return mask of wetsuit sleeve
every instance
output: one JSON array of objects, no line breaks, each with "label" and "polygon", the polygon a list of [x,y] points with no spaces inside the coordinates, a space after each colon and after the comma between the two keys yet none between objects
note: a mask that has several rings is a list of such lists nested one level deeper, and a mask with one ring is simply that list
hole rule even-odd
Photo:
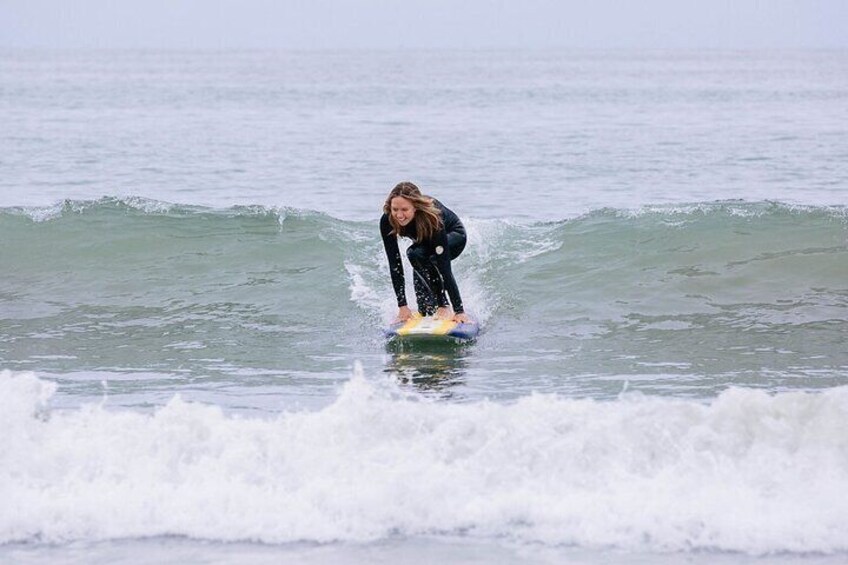
[{"label": "wetsuit sleeve", "polygon": [[[461,297],[458,286],[452,272],[449,247],[446,230],[442,229],[438,233],[435,239],[436,246],[442,248],[442,254],[436,253],[436,262],[438,270],[441,275],[444,288],[450,298],[451,304],[455,313],[463,313],[464,311]],[[437,302],[439,306],[448,306],[445,302],[444,292],[436,293]]]},{"label": "wetsuit sleeve", "polygon": [[443,221],[444,231],[447,233],[460,233],[465,236],[465,228],[457,214],[445,206],[440,202],[436,200],[436,204],[439,208],[441,212]]},{"label": "wetsuit sleeve", "polygon": [[406,306],[407,304],[405,293],[405,281],[403,268],[397,235],[391,233],[392,229],[391,225],[386,214],[383,214],[380,221],[380,230],[387,258],[393,287],[396,295],[398,307]]}]

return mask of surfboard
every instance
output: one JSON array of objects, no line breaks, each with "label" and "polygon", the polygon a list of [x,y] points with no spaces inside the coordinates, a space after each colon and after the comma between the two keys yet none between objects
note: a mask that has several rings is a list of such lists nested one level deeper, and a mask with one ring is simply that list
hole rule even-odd
[{"label": "surfboard", "polygon": [[415,315],[409,321],[392,324],[383,330],[386,338],[422,339],[427,340],[435,340],[449,338],[466,341],[475,339],[479,332],[479,324],[473,321],[465,323],[458,323],[451,320],[441,320],[430,316],[426,317]]}]

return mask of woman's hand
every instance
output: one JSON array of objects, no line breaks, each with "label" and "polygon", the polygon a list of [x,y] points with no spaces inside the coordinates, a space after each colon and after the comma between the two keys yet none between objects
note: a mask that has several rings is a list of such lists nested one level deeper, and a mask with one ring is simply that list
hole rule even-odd
[{"label": "woman's hand", "polygon": [[449,320],[453,319],[452,310],[447,307],[438,307],[434,315],[435,318],[441,320]]},{"label": "woman's hand", "polygon": [[453,320],[458,323],[467,323],[471,322],[471,319],[464,313],[458,313],[453,316]]},{"label": "woman's hand", "polygon": [[394,323],[405,322],[412,318],[412,312],[408,306],[400,306],[396,319]]}]

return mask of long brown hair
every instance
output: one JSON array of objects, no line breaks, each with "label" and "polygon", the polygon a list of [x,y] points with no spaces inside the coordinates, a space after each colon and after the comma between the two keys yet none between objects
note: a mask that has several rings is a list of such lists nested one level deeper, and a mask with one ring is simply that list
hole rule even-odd
[{"label": "long brown hair", "polygon": [[432,238],[436,232],[442,228],[443,224],[441,212],[434,202],[433,198],[422,194],[419,188],[411,182],[405,181],[396,185],[389,194],[384,204],[383,211],[387,215],[393,229],[392,234],[402,235],[402,228],[391,213],[391,201],[397,197],[402,197],[411,202],[415,210],[414,220],[416,229],[416,242],[421,242]]}]

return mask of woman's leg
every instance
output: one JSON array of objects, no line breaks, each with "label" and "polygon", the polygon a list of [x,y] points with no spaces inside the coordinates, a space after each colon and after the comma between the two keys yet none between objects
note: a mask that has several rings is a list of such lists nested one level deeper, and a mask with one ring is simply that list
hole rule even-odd
[{"label": "woman's leg", "polygon": [[419,313],[423,316],[428,316],[434,314],[437,307],[436,300],[433,289],[438,287],[438,281],[432,277],[439,276],[438,272],[427,256],[424,248],[417,244],[413,244],[407,251],[408,258],[413,268],[413,283]]},{"label": "woman's leg", "polygon": [[[436,255],[431,254],[434,250],[426,246],[415,243],[407,249],[406,254],[414,272],[413,277],[413,286],[415,290],[415,299],[418,304],[418,310],[422,316],[429,316],[435,313],[438,306],[445,306],[449,304],[444,280],[436,264]],[[448,250],[451,260],[457,259],[464,249],[467,239],[464,233],[458,232],[451,232],[447,234]]]},{"label": "woman's leg", "polygon": [[[414,271],[414,285],[419,312],[423,315],[432,315],[438,306],[447,306],[449,303],[444,286],[444,280],[436,265],[436,255],[431,253],[435,250],[416,243],[408,248],[407,255]],[[447,233],[448,252],[452,261],[459,256],[465,248],[467,240],[466,235],[460,232],[451,232]]]},{"label": "woman's leg", "polygon": [[455,232],[450,232],[447,234],[448,246],[451,260],[456,259],[462,252],[466,246],[467,238],[465,233]]}]

